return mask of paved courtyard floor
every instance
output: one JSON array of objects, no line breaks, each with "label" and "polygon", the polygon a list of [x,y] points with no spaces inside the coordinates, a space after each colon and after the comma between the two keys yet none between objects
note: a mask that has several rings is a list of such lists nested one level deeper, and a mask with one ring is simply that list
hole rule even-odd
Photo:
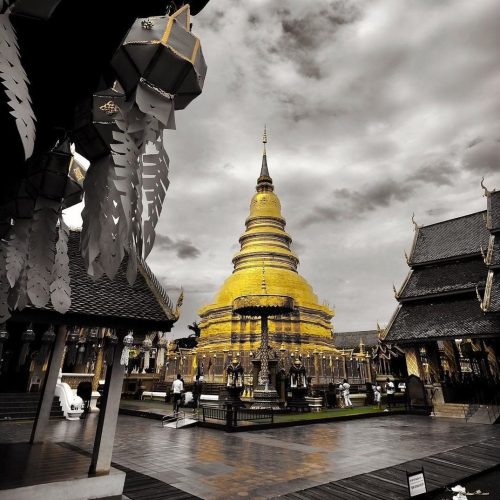
[{"label": "paved courtyard floor", "polygon": [[[311,425],[252,432],[228,433],[204,428],[174,429],[162,428],[159,421],[120,415],[115,441],[113,461],[120,465],[157,479],[197,496],[208,499],[223,499],[231,496],[256,499],[270,498],[347,477],[485,440],[491,437],[500,437],[500,426],[466,424],[459,421],[413,416],[397,416]],[[66,442],[91,452],[97,418],[92,414],[86,421],[54,421],[50,423],[51,439],[56,442]],[[19,442],[28,440],[31,425],[27,423],[1,423],[0,424],[0,442]]]}]

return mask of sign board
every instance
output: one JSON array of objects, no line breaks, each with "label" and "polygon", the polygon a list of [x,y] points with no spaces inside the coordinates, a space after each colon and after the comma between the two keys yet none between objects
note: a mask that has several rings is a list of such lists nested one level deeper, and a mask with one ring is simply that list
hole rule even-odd
[{"label": "sign board", "polygon": [[427,493],[424,472],[423,468],[421,471],[413,473],[407,473],[407,478],[409,494],[410,498],[415,497],[419,495]]}]

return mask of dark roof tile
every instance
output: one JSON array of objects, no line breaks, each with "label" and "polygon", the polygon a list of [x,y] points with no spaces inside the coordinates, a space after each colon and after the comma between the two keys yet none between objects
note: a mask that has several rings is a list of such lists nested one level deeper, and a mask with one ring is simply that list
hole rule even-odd
[{"label": "dark roof tile", "polygon": [[488,199],[488,225],[489,229],[493,232],[500,231],[500,191],[494,191],[489,194]]},{"label": "dark roof tile", "polygon": [[484,219],[486,212],[483,211],[454,219],[448,220],[442,222],[419,228],[416,241],[410,257],[410,265],[420,264],[458,257],[480,254],[481,245],[485,250],[487,248],[489,235]]},{"label": "dark roof tile", "polygon": [[378,339],[378,334],[376,330],[372,330],[368,331],[339,332],[334,332],[334,344],[336,348],[341,349],[354,349],[359,348],[360,341],[362,340],[366,347],[371,347],[377,345]]},{"label": "dark roof tile", "polygon": [[500,318],[493,315],[487,315],[481,310],[480,305],[475,296],[452,301],[440,301],[430,302],[418,301],[410,303],[404,303],[400,306],[385,338],[385,342],[404,342],[419,341],[429,339],[464,338],[478,336],[486,336],[497,335],[500,330]]},{"label": "dark roof tile", "polygon": [[[71,306],[66,314],[72,315],[104,317],[112,319],[143,321],[148,323],[149,327],[156,322],[159,326],[168,323],[172,325],[175,321],[171,305],[168,299],[163,301],[162,296],[167,297],[164,291],[157,289],[159,285],[152,283],[150,279],[145,277],[148,271],[147,266],[141,268],[141,264],[138,265],[138,271],[135,283],[130,287],[126,277],[127,261],[123,261],[113,281],[104,276],[97,280],[93,280],[87,273],[80,250],[80,232],[71,230],[68,243],[68,255],[70,263]],[[53,310],[53,306],[49,303],[42,309]]]},{"label": "dark roof tile", "polygon": [[421,297],[438,294],[442,294],[470,289],[475,289],[476,285],[484,288],[487,274],[487,268],[482,259],[475,259],[464,261],[446,262],[439,265],[420,267],[415,268],[411,273],[407,282],[403,289],[399,295],[399,299],[405,299]]}]

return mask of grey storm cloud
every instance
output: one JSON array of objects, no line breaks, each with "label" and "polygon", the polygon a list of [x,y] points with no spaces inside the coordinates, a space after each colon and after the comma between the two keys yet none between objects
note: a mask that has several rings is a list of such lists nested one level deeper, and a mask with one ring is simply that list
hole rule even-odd
[{"label": "grey storm cloud", "polygon": [[168,236],[160,234],[157,234],[155,240],[155,248],[158,248],[158,250],[170,251],[174,251],[179,258],[184,260],[189,259],[196,259],[201,255],[201,251],[188,240],[182,239],[174,240]]},{"label": "grey storm cloud", "polygon": [[483,174],[488,189],[500,188],[500,101],[498,94],[500,47],[500,11],[497,0],[445,0],[440,2],[388,0],[316,0],[312,2],[292,0],[214,0],[193,19],[193,31],[200,39],[208,67],[203,93],[176,115],[177,130],[165,132],[165,142],[170,160],[170,184],[157,228],[157,242],[147,262],[155,274],[167,277],[170,288],[183,286],[186,293],[180,321],[174,335],[183,336],[182,326],[198,319],[197,310],[214,299],[213,295],[233,271],[231,261],[244,226],[260,167],[264,122],[268,132],[268,163],[291,238],[300,242],[294,247],[300,259],[300,270],[320,298],[336,304],[335,329],[374,329],[376,320],[388,322],[396,306],[391,283],[401,283],[408,271],[402,250],[409,249],[413,237],[412,212],[421,225],[485,209],[485,200],[479,184]]}]

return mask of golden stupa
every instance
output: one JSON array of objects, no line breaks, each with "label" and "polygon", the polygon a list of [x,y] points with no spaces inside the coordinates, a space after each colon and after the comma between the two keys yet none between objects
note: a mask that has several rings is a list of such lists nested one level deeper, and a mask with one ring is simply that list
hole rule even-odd
[{"label": "golden stupa", "polygon": [[326,305],[321,305],[308,282],[296,271],[300,260],[290,248],[292,239],[285,229],[286,222],[282,215],[280,200],[274,192],[273,182],[269,174],[266,151],[267,136],[264,131],[264,149],[261,172],[257,182],[256,191],[250,203],[250,213],[245,223],[246,229],[239,240],[241,248],[232,260],[234,267],[233,273],[226,280],[216,295],[214,302],[203,307],[198,311],[201,318],[199,325],[201,332],[196,352],[204,357],[230,351],[239,355],[246,366],[250,358],[260,345],[260,318],[242,316],[234,312],[235,300],[242,297],[249,298],[258,306],[259,301],[268,302],[275,296],[292,298],[293,313],[269,318],[269,344],[277,351],[281,349],[306,355],[310,353],[325,354],[334,354],[332,318],[335,312]]}]

